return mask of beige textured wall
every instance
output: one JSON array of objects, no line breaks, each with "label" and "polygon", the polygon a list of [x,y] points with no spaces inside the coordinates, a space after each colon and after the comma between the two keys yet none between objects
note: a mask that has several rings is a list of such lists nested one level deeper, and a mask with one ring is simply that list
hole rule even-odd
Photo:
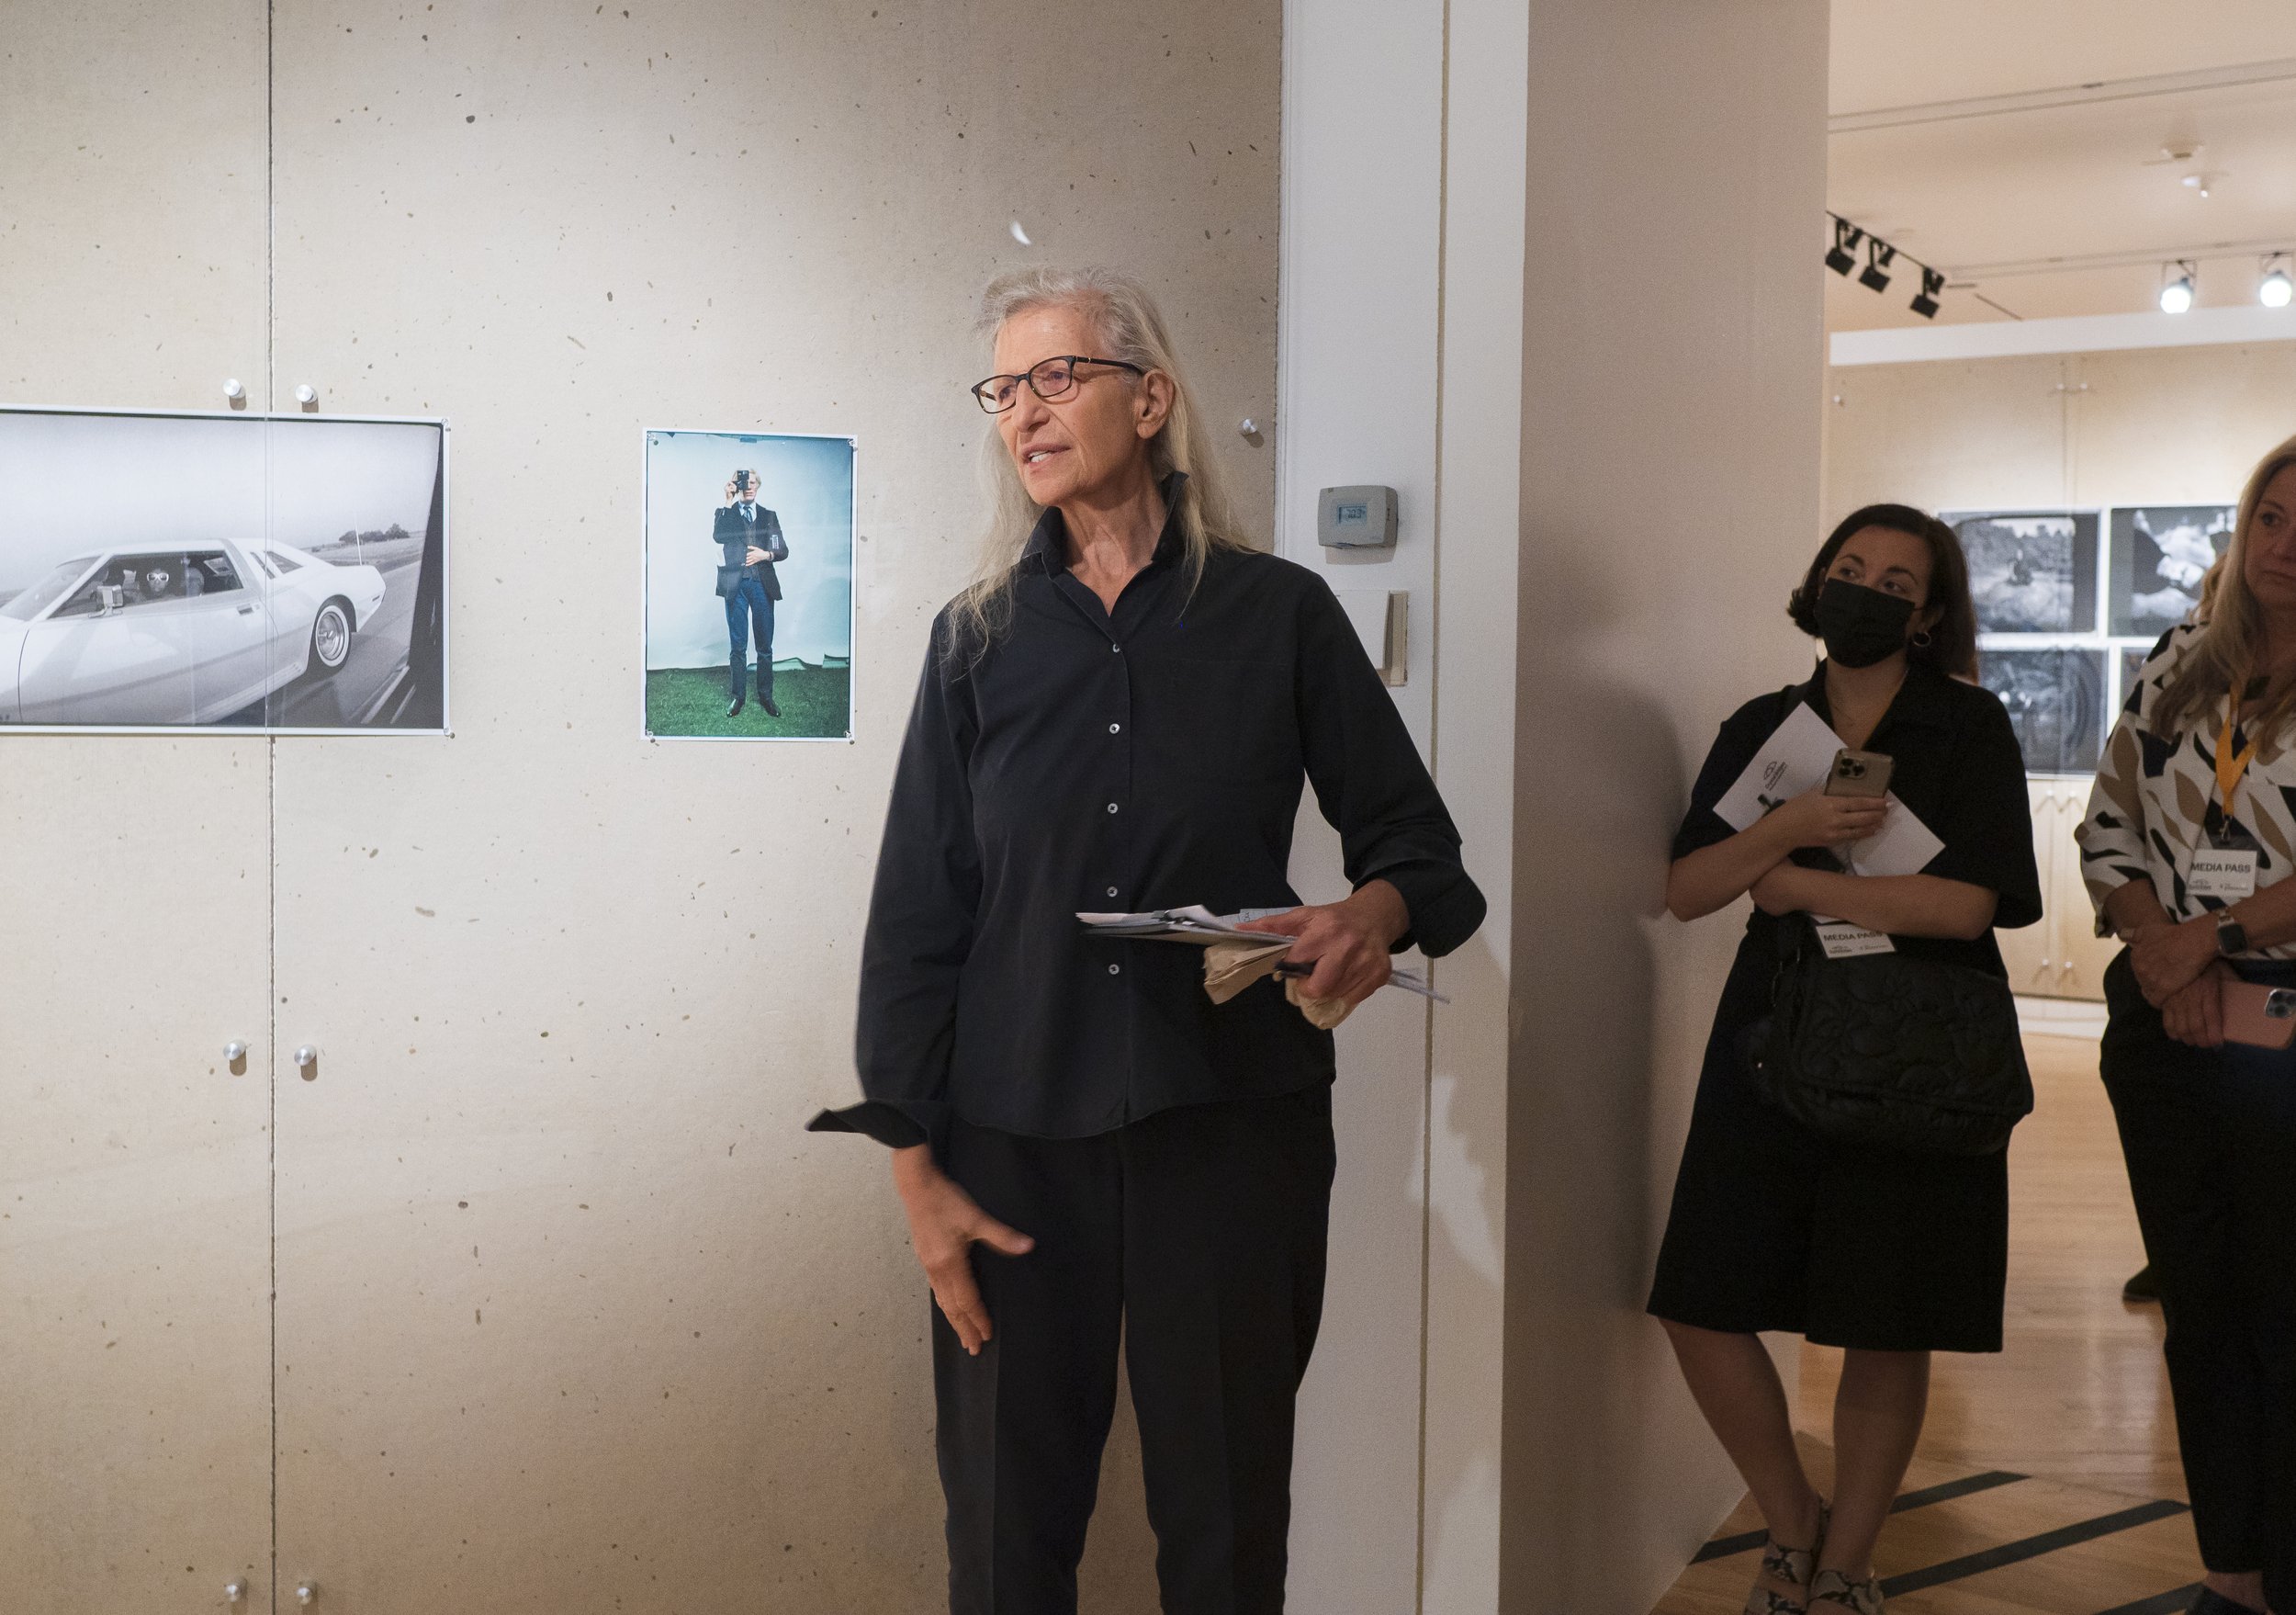
[{"label": "beige textured wall", "polygon": [[2136,503],[2210,503],[2234,498],[2258,458],[2296,431],[2296,342],[2024,357],[1833,367],[1828,374],[1826,508],[1830,520],[1873,500],[1903,501],[1931,509],[1995,508],[2030,503],[2100,506]]},{"label": "beige textured wall", "polygon": [[[0,1605],[11,1609],[206,1608],[231,1575],[264,1570],[269,1531],[265,981],[268,959],[267,758],[259,740],[86,739],[0,734]],[[0,402],[220,409],[224,377],[258,378],[264,325],[262,0],[177,6],[96,0],[63,9],[0,0]],[[234,1038],[253,1046],[239,1072],[220,1057]]]},{"label": "beige textured wall", "polygon": [[[40,859],[153,807],[231,822],[239,905],[215,932],[195,929],[223,877],[113,946],[149,980],[194,946],[222,984],[254,994],[273,968],[278,1041],[322,1048],[317,1078],[277,1090],[278,1570],[360,1611],[932,1608],[942,1578],[922,1291],[873,1146],[796,1131],[814,1107],[849,1094],[854,950],[892,762],[930,614],[963,577],[976,525],[974,294],[996,269],[1034,258],[1120,262],[1162,288],[1252,520],[1268,522],[1271,457],[1220,424],[1269,412],[1273,390],[1278,0],[1067,8],[973,3],[395,6],[363,1],[275,14],[276,393],[311,382],[326,412],[441,414],[452,420],[452,739],[283,740],[264,743],[59,740],[9,751],[11,858]],[[203,404],[224,374],[262,378],[264,12],[203,1],[162,12],[10,7],[39,49],[9,61],[7,150],[8,390],[54,401]],[[861,440],[854,745],[650,745],[637,734],[640,430],[661,425],[835,432]],[[207,1090],[144,1118],[169,1142],[222,1124],[248,1140],[242,1228],[212,1228],[153,1190],[120,1215],[176,1242],[176,1275],[249,1327],[232,1413],[264,1420],[260,1055],[244,1118]],[[1120,1437],[1086,1579],[1096,1609],[1154,1609],[1130,1443]],[[111,115],[122,39],[149,41],[130,132],[105,164],[73,152],[68,129]],[[176,1067],[242,1031],[202,1007],[140,1031]],[[207,1474],[202,1493],[267,1524],[261,1448],[240,1440],[244,1485]],[[58,997],[33,1033],[50,1061],[84,1029],[84,1000]],[[28,754],[53,771],[33,818],[12,790]],[[36,263],[38,349],[24,346],[17,267]],[[264,946],[264,844],[276,834],[276,947]],[[75,1099],[90,1129],[129,1095]],[[93,1476],[131,1507],[136,1481]]]},{"label": "beige textured wall", "polygon": [[1707,1029],[1739,931],[1737,911],[1683,927],[1661,912],[1666,851],[1694,771],[1729,711],[1807,669],[1781,604],[1818,535],[1821,279],[1806,243],[1823,205],[1827,22],[1822,0],[1761,0],[1718,7],[1637,0],[1600,6],[1559,1],[1533,6],[1528,235],[1523,370],[1524,516],[1516,717],[1513,1014],[1516,1030],[1508,1123],[1504,1609],[1621,1615],[1648,1609],[1740,1489],[1685,1394],[1659,1328],[1641,1314]]}]

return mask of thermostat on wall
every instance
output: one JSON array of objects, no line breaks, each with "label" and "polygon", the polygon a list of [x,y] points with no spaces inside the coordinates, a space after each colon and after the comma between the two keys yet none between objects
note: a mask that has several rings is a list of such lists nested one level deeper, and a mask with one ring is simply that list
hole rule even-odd
[{"label": "thermostat on wall", "polygon": [[1390,548],[1397,542],[1397,492],[1390,487],[1363,485],[1322,489],[1319,493],[1318,536],[1321,546],[1339,548]]}]

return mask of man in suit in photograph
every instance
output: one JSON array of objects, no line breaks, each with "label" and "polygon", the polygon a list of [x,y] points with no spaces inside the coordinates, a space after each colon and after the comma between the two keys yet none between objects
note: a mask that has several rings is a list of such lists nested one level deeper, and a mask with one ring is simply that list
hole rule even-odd
[{"label": "man in suit in photograph", "polygon": [[752,624],[755,628],[757,700],[770,717],[782,716],[772,698],[774,604],[782,596],[773,564],[789,557],[776,513],[757,503],[758,472],[737,469],[726,489],[726,504],[715,513],[714,540],[722,549],[715,593],[724,600],[729,637],[729,718],[738,715],[745,707],[745,672]]}]

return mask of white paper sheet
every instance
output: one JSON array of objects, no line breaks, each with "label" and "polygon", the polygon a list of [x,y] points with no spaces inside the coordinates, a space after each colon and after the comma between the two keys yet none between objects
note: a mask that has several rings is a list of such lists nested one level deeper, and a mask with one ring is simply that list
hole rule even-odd
[{"label": "white paper sheet", "polygon": [[[1807,705],[1797,705],[1716,805],[1716,813],[1735,830],[1745,830],[1783,802],[1823,785],[1843,741]],[[1868,839],[1839,850],[1850,873],[1862,875],[1898,875],[1920,873],[1944,845],[1893,793],[1885,797],[1889,808],[1883,830]]]},{"label": "white paper sheet", "polygon": [[[1240,931],[1241,922],[1290,911],[1283,908],[1244,909],[1227,915],[1215,915],[1200,904],[1168,909],[1130,913],[1078,912],[1076,918],[1094,934],[1129,940],[1168,940],[1207,945],[1225,939],[1268,943],[1281,940],[1279,933]],[[1446,1004],[1448,998],[1434,991],[1422,975],[1407,969],[1393,968],[1388,985]]]}]

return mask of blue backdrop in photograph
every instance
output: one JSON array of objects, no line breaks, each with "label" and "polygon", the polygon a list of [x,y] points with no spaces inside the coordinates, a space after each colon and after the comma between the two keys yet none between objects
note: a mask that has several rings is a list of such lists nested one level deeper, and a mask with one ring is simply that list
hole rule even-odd
[{"label": "blue backdrop in photograph", "polygon": [[724,667],[728,655],[725,607],[715,593],[719,551],[712,537],[715,514],[725,503],[725,487],[737,468],[752,469],[760,477],[759,502],[777,514],[791,556],[775,570],[784,595],[775,613],[775,659],[815,665],[850,661],[851,652],[854,450],[850,438],[654,430],[647,435],[646,525],[646,670]]}]

